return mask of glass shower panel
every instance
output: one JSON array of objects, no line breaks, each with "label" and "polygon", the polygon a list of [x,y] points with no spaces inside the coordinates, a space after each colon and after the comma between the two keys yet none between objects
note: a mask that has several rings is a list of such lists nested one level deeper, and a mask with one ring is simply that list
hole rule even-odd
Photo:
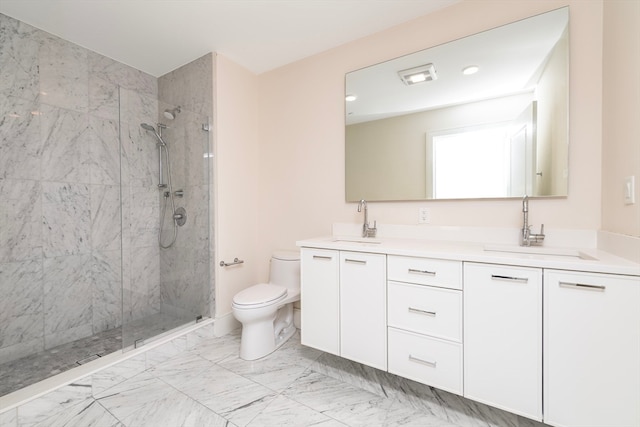
[{"label": "glass shower panel", "polygon": [[[159,122],[149,120],[139,123],[129,123],[128,136],[123,143],[123,165],[127,166],[129,176],[139,175],[138,181],[123,185],[123,207],[124,223],[128,225],[124,238],[123,253],[123,280],[124,286],[123,309],[123,345],[125,349],[135,347],[176,328],[194,323],[199,319],[209,316],[209,156],[209,132],[204,129],[209,117],[160,102],[159,111],[172,110],[173,120],[162,114]],[[132,172],[132,163],[138,170]]]}]

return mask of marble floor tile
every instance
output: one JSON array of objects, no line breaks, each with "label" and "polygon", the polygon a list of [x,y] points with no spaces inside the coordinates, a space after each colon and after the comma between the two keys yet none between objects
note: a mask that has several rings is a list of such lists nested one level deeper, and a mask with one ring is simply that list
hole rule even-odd
[{"label": "marble floor tile", "polygon": [[95,396],[107,390],[112,387],[121,383],[130,378],[143,372],[146,368],[146,354],[142,354],[123,361],[117,364],[101,370],[92,375],[92,387],[93,395]]},{"label": "marble floor tile", "polygon": [[267,427],[265,426],[292,427],[309,426],[318,427],[345,427],[346,425],[306,406],[300,404],[284,396],[278,396],[257,416],[249,423],[247,427]]},{"label": "marble floor tile", "polygon": [[36,425],[43,422],[50,417],[55,416],[82,402],[84,402],[91,397],[91,382],[90,378],[84,378],[64,386],[39,398],[38,398],[18,407],[18,426],[29,426]]},{"label": "marble floor tile", "polygon": [[462,427],[462,424],[458,424],[450,421],[445,420],[427,410],[418,410],[402,403],[395,402],[387,408],[387,414],[385,419],[384,426],[393,427],[391,426],[414,427]]},{"label": "marble floor tile", "polygon": [[300,340],[299,333],[297,333],[277,351],[267,356],[255,361],[245,361],[239,358],[239,354],[237,350],[234,355],[219,362],[219,365],[275,391],[283,391],[306,371],[309,366],[323,353],[320,351],[300,345]]},{"label": "marble floor tile", "polygon": [[301,377],[282,394],[287,397],[350,426],[384,426],[387,415],[387,410],[392,402],[387,400],[372,393],[344,383],[332,378],[310,371]]},{"label": "marble floor tile", "polygon": [[238,329],[224,336],[211,339],[204,339],[190,350],[206,359],[215,363],[220,362],[226,359],[239,355],[240,329]]},{"label": "marble floor tile", "polygon": [[269,389],[217,365],[211,363],[203,369],[204,363],[191,360],[196,368],[192,370],[184,369],[181,376],[173,374],[162,376],[162,380],[239,426],[244,427],[270,403],[275,397],[276,393]]},{"label": "marble floor tile", "polygon": [[151,367],[148,371],[156,377],[170,384],[181,384],[184,378],[191,376],[197,376],[202,372],[213,368],[213,363],[191,352],[182,352],[168,360]]},{"label": "marble floor tile", "polygon": [[17,427],[17,409],[13,409],[0,414],[0,426],[3,427]]},{"label": "marble floor tile", "polygon": [[[540,424],[458,397],[456,402],[447,402],[455,396],[419,384],[386,377],[381,374],[334,361],[317,351],[301,346],[298,333],[274,353],[257,361],[245,361],[239,358],[240,330],[222,337],[215,337],[210,330],[190,340],[185,336],[107,368],[8,412],[0,414],[0,427],[72,426],[141,427],[151,426],[300,427],[378,427],[546,427]],[[318,372],[324,362],[329,364],[328,372]]]},{"label": "marble floor tile", "polygon": [[87,399],[87,400],[71,407],[64,411],[60,412],[53,416],[47,418],[40,422],[33,425],[33,427],[123,427],[122,423],[112,415],[103,407],[93,399]]},{"label": "marble floor tile", "polygon": [[226,426],[227,422],[224,418],[210,410],[195,400],[187,396],[149,373],[144,372],[116,386],[97,396],[97,401],[126,426],[144,427],[169,426]]}]

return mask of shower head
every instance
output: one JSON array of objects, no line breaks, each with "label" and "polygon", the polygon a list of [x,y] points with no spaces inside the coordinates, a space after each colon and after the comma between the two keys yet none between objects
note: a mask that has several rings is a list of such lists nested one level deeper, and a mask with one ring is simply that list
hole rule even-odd
[{"label": "shower head", "polygon": [[[140,126],[144,129],[148,131],[152,131],[156,137],[158,141],[158,144],[162,146],[166,146],[166,144],[162,137],[154,127],[146,123],[141,123]],[[159,123],[159,128],[162,127]]]},{"label": "shower head", "polygon": [[181,108],[182,107],[178,106],[172,109],[166,109],[163,114],[166,119],[173,120],[177,115],[177,114],[181,112]]}]

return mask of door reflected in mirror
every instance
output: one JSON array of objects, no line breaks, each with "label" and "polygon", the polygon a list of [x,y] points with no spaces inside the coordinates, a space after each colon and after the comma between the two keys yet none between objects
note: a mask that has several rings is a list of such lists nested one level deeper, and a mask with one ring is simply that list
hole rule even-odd
[{"label": "door reflected in mirror", "polygon": [[[526,194],[533,197],[566,196],[568,171],[568,72],[569,68],[568,11],[566,7],[346,74],[345,172],[347,201],[368,200],[375,201],[522,197]],[[426,70],[423,76],[417,76],[422,69]],[[472,65],[475,73],[467,72]]]}]

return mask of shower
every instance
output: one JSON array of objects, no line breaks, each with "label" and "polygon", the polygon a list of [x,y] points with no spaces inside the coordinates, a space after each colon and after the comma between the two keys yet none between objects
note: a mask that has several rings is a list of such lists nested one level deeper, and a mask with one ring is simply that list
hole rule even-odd
[{"label": "shower", "polygon": [[[176,210],[174,196],[182,197],[183,193],[180,189],[174,193],[172,186],[170,155],[168,147],[162,136],[162,130],[168,126],[158,123],[157,130],[153,126],[146,123],[140,123],[142,128],[153,133],[157,140],[157,146],[159,151],[158,170],[158,188],[161,190],[165,189],[163,196],[164,203],[161,209],[160,226],[158,237],[158,242],[161,248],[166,249],[170,248],[175,242],[177,237],[177,227],[183,225],[186,221],[186,211],[181,207]],[[168,244],[163,243],[163,228],[168,202],[170,202],[173,222],[173,236]],[[163,151],[166,164],[166,184],[164,181],[163,164]]]},{"label": "shower", "polygon": [[173,120],[176,118],[177,114],[181,112],[181,108],[182,107],[178,106],[172,109],[165,109],[163,113],[163,114],[166,119]]}]

